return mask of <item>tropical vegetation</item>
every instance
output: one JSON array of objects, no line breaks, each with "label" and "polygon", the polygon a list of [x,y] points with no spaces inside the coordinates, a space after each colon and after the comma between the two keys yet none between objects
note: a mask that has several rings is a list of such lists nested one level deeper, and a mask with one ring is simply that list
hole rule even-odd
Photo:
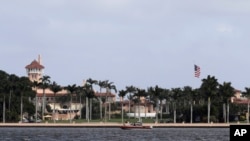
[{"label": "tropical vegetation", "polygon": [[[55,114],[55,104],[53,107],[49,107],[46,101],[45,89],[50,89],[56,98],[54,102],[64,103],[68,101],[70,109],[72,102],[77,102],[83,105],[80,112],[80,116],[76,116],[73,118],[87,121],[96,120],[105,122],[114,119],[120,118],[123,123],[124,118],[129,119],[125,113],[130,112],[132,103],[137,104],[133,108],[138,108],[141,104],[141,98],[143,97],[153,105],[156,112],[156,117],[153,122],[171,122],[175,123],[180,122],[186,122],[190,123],[197,122],[230,122],[238,120],[244,120],[249,122],[249,116],[244,116],[245,113],[249,113],[249,103],[245,105],[242,105],[231,103],[230,98],[234,96],[235,90],[230,82],[219,83],[215,76],[211,76],[209,75],[201,80],[201,84],[199,88],[192,88],[191,86],[187,86],[172,88],[164,88],[157,85],[148,87],[143,89],[132,85],[125,86],[125,88],[117,91],[115,84],[107,80],[96,80],[89,78],[83,86],[78,86],[75,84],[69,84],[68,86],[64,87],[58,84],[54,80],[51,84],[50,77],[46,75],[41,78],[39,83],[35,81],[31,82],[27,77],[22,76],[20,77],[14,74],[8,74],[7,72],[0,70],[0,119],[3,122],[15,122],[22,121],[24,117],[28,116],[29,117],[33,116],[36,119],[43,117],[46,112],[50,112],[51,114]],[[38,88],[42,89],[43,93],[41,109],[37,109],[37,98],[36,91]],[[118,92],[118,96],[121,97],[121,101],[117,102],[112,102],[108,97],[108,95],[114,92],[114,93]],[[95,95],[94,86],[100,86],[100,94],[104,88],[105,97],[96,97]],[[242,93],[246,98],[250,98],[250,88],[246,87]],[[123,104],[126,97],[129,102],[129,110],[124,112]],[[57,93],[63,89],[67,90],[68,94],[58,97]],[[139,112],[139,120],[142,120],[140,110],[134,110]],[[115,113],[110,111],[119,111]],[[72,122],[71,117],[69,122]]]}]

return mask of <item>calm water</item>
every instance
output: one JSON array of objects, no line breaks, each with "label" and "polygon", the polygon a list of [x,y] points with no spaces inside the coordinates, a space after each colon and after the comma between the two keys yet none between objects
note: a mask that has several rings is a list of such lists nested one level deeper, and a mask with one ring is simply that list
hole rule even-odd
[{"label": "calm water", "polygon": [[124,130],[117,128],[0,128],[0,140],[3,141],[229,141],[229,128],[154,128],[150,130]]}]

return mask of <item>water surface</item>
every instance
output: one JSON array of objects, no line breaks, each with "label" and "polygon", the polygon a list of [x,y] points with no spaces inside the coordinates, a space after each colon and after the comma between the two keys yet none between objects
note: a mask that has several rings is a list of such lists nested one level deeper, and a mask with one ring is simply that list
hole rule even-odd
[{"label": "water surface", "polygon": [[229,128],[154,128],[150,130],[123,130],[119,128],[0,128],[0,140],[3,141],[229,141]]}]

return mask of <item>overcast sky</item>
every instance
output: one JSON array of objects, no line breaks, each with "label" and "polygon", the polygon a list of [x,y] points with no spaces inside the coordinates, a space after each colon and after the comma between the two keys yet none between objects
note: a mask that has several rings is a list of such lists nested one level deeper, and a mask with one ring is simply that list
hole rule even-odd
[{"label": "overcast sky", "polygon": [[[227,82],[231,82],[233,87],[240,90],[250,86],[250,0],[244,0],[131,0],[42,0],[38,1],[30,0],[6,0],[0,2],[0,69],[5,71],[10,74],[14,73],[19,76],[26,76],[25,66],[31,63],[40,54],[42,58],[42,62],[45,67],[45,75],[51,76],[51,81],[55,81],[59,84],[64,86],[74,84],[81,85],[83,80],[90,78],[97,80],[108,80],[113,82],[119,90],[131,85],[142,88],[158,85],[165,88],[182,87],[188,85],[194,88],[198,88],[201,84],[201,79],[211,75],[216,77],[220,83]],[[200,78],[194,78],[194,64],[201,66],[201,74]]]}]

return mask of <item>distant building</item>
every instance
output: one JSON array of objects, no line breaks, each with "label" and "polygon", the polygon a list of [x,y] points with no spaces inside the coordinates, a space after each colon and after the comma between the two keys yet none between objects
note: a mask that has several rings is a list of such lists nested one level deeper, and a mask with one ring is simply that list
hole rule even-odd
[{"label": "distant building", "polygon": [[27,74],[29,78],[32,82],[36,81],[39,82],[40,80],[40,78],[42,78],[44,66],[41,64],[41,58],[39,54],[38,59],[39,60],[33,60],[30,64],[25,67],[26,69]]},{"label": "distant building", "polygon": [[242,92],[241,91],[236,89],[235,92],[234,97],[231,98],[231,102],[237,104],[242,104],[247,105],[250,101],[250,99],[247,98],[242,96]]},{"label": "distant building", "polygon": [[[72,104],[71,105],[71,109],[69,102],[61,103],[55,103],[55,115],[46,115],[45,118],[48,117],[51,119],[62,120],[69,120],[70,118],[74,118],[75,116],[81,114],[78,112],[80,112],[84,105],[79,103],[81,102],[73,100]],[[45,67],[42,65],[41,60],[41,56],[39,55],[37,60],[33,60],[30,64],[25,67],[27,74],[30,80],[33,82],[35,81],[40,82],[40,78],[44,77],[43,76],[44,70]],[[55,97],[53,92],[49,89],[45,89],[46,105],[50,105],[50,106],[53,110],[54,106],[54,102],[56,97],[58,97],[63,96],[68,94],[68,91],[64,89],[58,92]],[[38,88],[34,91],[36,91],[37,101],[34,101],[35,104],[36,102],[38,106],[37,107],[38,111],[42,108],[43,94],[43,89],[39,88]],[[109,102],[115,102],[116,98],[116,95],[114,94],[108,93],[110,94],[94,92],[96,93],[94,94],[99,98],[106,97],[107,95],[108,101]],[[47,112],[46,110],[45,112],[49,114],[48,110]],[[72,94],[75,96],[77,95]]]},{"label": "distant building", "polygon": [[128,117],[134,117],[138,118],[139,117],[139,113],[140,113],[140,117],[149,117],[154,118],[156,114],[156,112],[154,108],[153,103],[152,103],[145,98],[146,97],[141,97],[140,100],[140,105],[137,103],[136,103],[131,100],[122,100],[122,98],[120,102],[123,106],[124,113],[125,112],[126,112]]}]

